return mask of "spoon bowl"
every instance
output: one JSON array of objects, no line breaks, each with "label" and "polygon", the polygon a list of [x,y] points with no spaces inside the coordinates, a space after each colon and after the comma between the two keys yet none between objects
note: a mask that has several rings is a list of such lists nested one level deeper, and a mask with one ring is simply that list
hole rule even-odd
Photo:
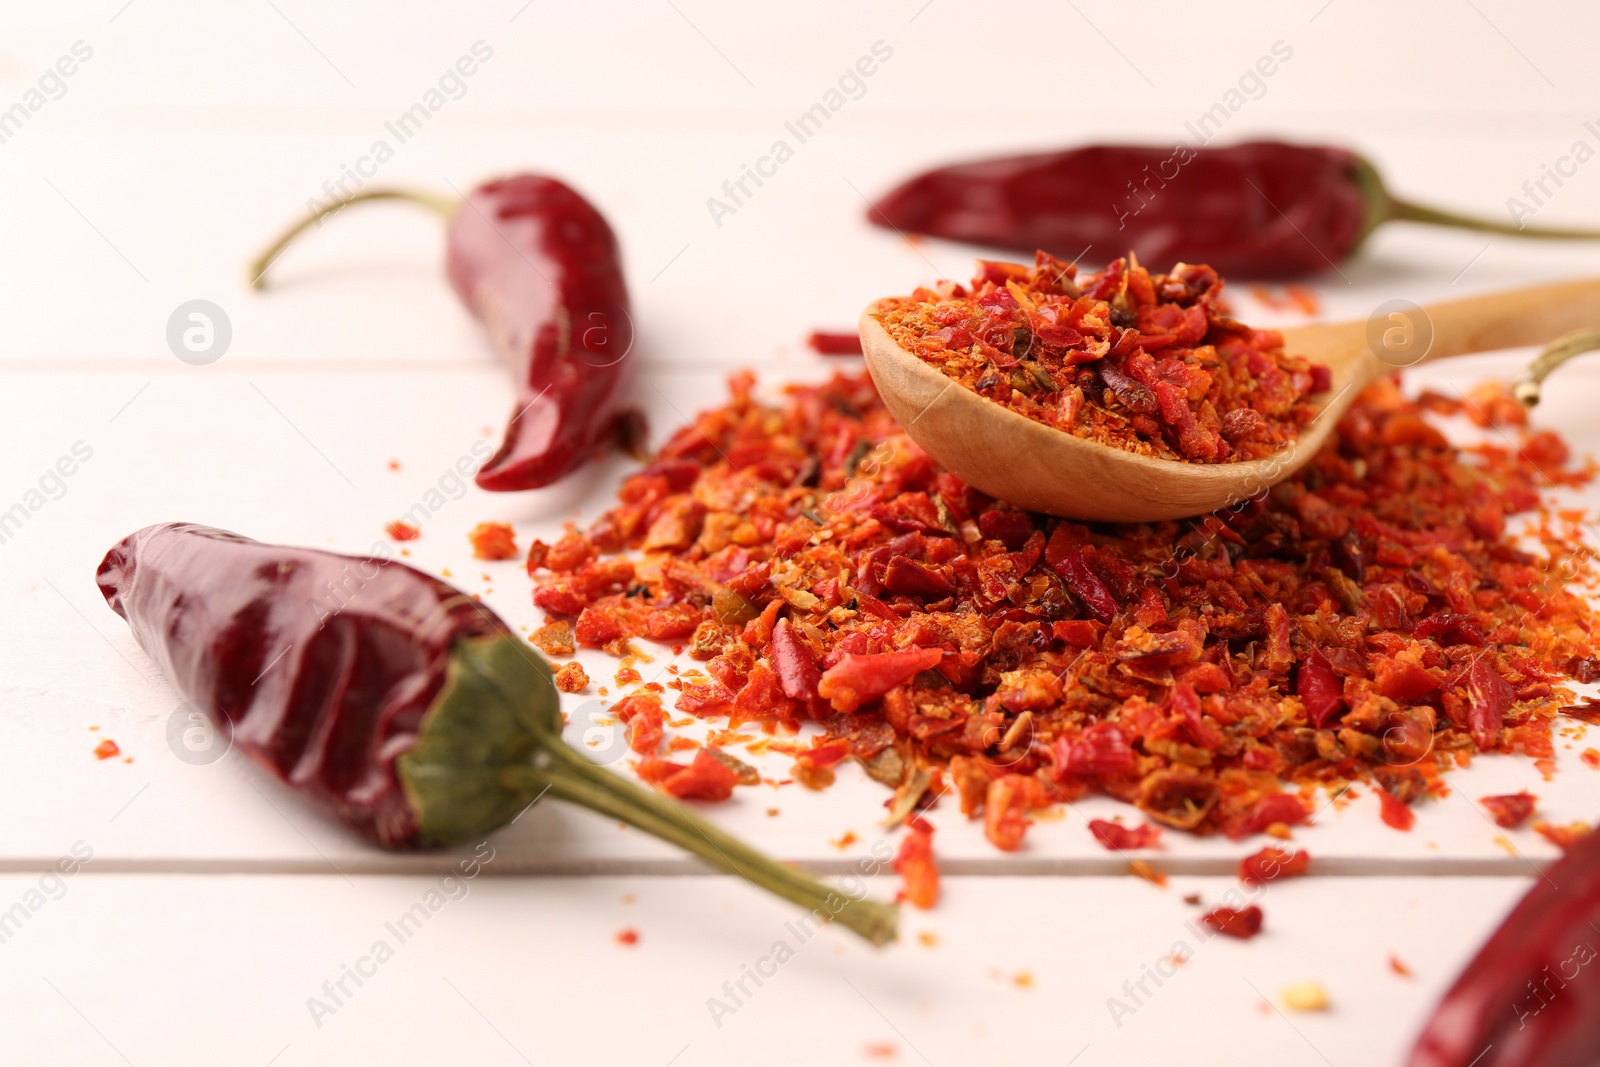
[{"label": "spoon bowl", "polygon": [[1396,302],[1379,309],[1372,320],[1312,325],[1283,331],[1286,350],[1330,367],[1332,386],[1320,399],[1320,409],[1291,445],[1257,460],[1210,464],[1152,458],[1080,438],[1028,418],[967,389],[901,347],[890,336],[876,317],[877,302],[861,316],[860,333],[867,367],[888,409],[917,444],[967,484],[1024,509],[1090,521],[1147,521],[1194,516],[1238,505],[1298,471],[1317,454],[1361,389],[1384,374],[1428,360],[1544,343],[1581,326],[1600,326],[1600,278],[1508,291],[1423,307]]}]

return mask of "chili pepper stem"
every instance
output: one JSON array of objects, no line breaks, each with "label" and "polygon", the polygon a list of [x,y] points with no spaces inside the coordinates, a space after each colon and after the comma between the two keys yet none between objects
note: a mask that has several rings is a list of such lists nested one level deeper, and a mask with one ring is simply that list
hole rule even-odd
[{"label": "chili pepper stem", "polygon": [[692,853],[710,865],[736,875],[806,909],[824,921],[836,921],[879,947],[895,938],[898,908],[867,899],[857,900],[829,888],[803,872],[773,860],[669,800],[648,791],[591,762],[556,737],[548,737],[527,766],[502,771],[510,784],[546,791],[552,796],[621,820]]},{"label": "chili pepper stem", "polygon": [[1600,238],[1600,229],[1536,227],[1504,223],[1433,208],[1390,197],[1388,203],[1387,218],[1476,231],[1533,238],[1573,240],[1579,239],[1590,240]]},{"label": "chili pepper stem", "polygon": [[300,234],[353,204],[381,200],[400,200],[422,205],[436,212],[447,220],[453,215],[458,203],[450,198],[413,190],[393,189],[373,189],[360,191],[318,207],[284,233],[248,266],[249,285],[254,289],[266,289],[265,276],[270,267]]},{"label": "chili pepper stem", "polygon": [[1396,220],[1521,237],[1565,240],[1600,239],[1600,229],[1556,228],[1515,225],[1434,208],[1398,198],[1390,193],[1376,167],[1367,159],[1357,156],[1352,159],[1349,172],[1365,204],[1364,221],[1351,251],[1360,247],[1377,227],[1386,222]]}]

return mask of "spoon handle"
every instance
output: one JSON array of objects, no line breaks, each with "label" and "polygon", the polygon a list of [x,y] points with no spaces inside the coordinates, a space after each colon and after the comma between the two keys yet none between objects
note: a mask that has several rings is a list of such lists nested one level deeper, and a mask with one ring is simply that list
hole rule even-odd
[{"label": "spoon handle", "polygon": [[1314,325],[1284,331],[1288,349],[1318,362],[1349,367],[1348,378],[1362,384],[1386,373],[1427,361],[1480,352],[1543,344],[1580,327],[1600,327],[1600,279],[1588,279],[1485,294],[1431,305],[1376,312],[1368,320]]}]

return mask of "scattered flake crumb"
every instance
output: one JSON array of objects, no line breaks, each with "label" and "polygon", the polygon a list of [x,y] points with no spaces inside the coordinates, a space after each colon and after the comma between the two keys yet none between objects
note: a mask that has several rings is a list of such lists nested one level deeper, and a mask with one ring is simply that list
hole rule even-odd
[{"label": "scattered flake crumb", "polygon": [[528,639],[547,655],[556,656],[572,655],[575,650],[574,634],[570,625],[564,621],[556,621],[543,626],[532,634]]},{"label": "scattered flake crumb", "polygon": [[898,1048],[892,1042],[878,1042],[865,1045],[865,1053],[869,1058],[888,1059],[896,1058],[898,1054]]},{"label": "scattered flake crumb", "polygon": [[1514,856],[1518,855],[1517,850],[1511,841],[1503,834],[1498,834],[1494,839],[1494,843],[1510,855]]},{"label": "scattered flake crumb", "polygon": [[842,836],[836,839],[830,839],[829,843],[838,849],[843,850],[860,840],[853,830],[846,830]]},{"label": "scattered flake crumb", "polygon": [[1412,973],[1408,966],[1395,955],[1391,954],[1388,959],[1388,965],[1392,972],[1403,977],[1410,977]]},{"label": "scattered flake crumb", "polygon": [[387,464],[387,468],[391,471],[398,471],[401,469],[401,465],[399,461],[395,459],[390,459]]},{"label": "scattered flake crumb", "polygon": [[1600,769],[1600,750],[1593,748],[1589,748],[1580,753],[1580,758],[1588,765],[1592,768]]},{"label": "scattered flake crumb", "polygon": [[[568,693],[580,693],[588,686],[590,681],[581,664],[574,662],[570,662],[559,668],[555,673],[554,679],[557,686],[561,691]],[[605,695],[603,687],[600,694]]]},{"label": "scattered flake crumb", "polygon": [[1188,953],[1180,949],[1167,955],[1164,959],[1174,966],[1181,966],[1189,961],[1190,957]]},{"label": "scattered flake crumb", "polygon": [[938,946],[938,938],[936,934],[930,931],[923,931],[918,933],[917,937],[919,942],[926,947],[932,948]]},{"label": "scattered flake crumb", "polygon": [[1200,893],[1196,892],[1187,894],[1183,897],[1184,903],[1191,905],[1199,905],[1203,901]]},{"label": "scattered flake crumb", "polygon": [[1558,825],[1543,821],[1535,821],[1532,825],[1532,829],[1565,852],[1578,840],[1592,831],[1588,823],[1576,822],[1564,825]]},{"label": "scattered flake crumb", "polygon": [[[477,525],[469,532],[468,539],[472,546],[474,558],[482,560],[504,560],[515,559],[519,554],[516,546],[513,528],[508,523],[486,522]],[[482,575],[485,581],[489,580],[489,575]]]},{"label": "scattered flake crumb", "polygon": [[1147,861],[1140,859],[1129,860],[1129,872],[1138,876],[1158,887],[1165,887],[1168,879],[1166,874],[1158,870]]},{"label": "scattered flake crumb", "polygon": [[420,537],[420,531],[416,526],[397,519],[386,524],[384,528],[387,535],[393,540],[399,542],[406,542],[415,540]]},{"label": "scattered flake crumb", "polygon": [[615,938],[618,943],[623,945],[632,946],[638,943],[640,935],[634,928],[629,927],[624,929],[616,934]]},{"label": "scattered flake crumb", "polygon": [[1330,1005],[1326,990],[1317,982],[1308,980],[1291,984],[1281,990],[1280,997],[1285,1007],[1291,1010],[1307,1012],[1328,1010]]},{"label": "scattered flake crumb", "polygon": [[1013,984],[1020,988],[1028,989],[1034,986],[1035,980],[1030,971],[1023,970],[1016,973],[1011,979]]},{"label": "scattered flake crumb", "polygon": [[626,905],[634,903],[637,899],[635,894],[631,893],[624,893],[620,899],[622,904]]},{"label": "scattered flake crumb", "polygon": [[96,757],[101,760],[105,760],[110,759],[120,754],[120,749],[116,742],[108,738],[99,743],[93,751]]},{"label": "scattered flake crumb", "polygon": [[768,817],[777,817],[780,813],[780,809],[776,807],[770,807],[765,810]]}]

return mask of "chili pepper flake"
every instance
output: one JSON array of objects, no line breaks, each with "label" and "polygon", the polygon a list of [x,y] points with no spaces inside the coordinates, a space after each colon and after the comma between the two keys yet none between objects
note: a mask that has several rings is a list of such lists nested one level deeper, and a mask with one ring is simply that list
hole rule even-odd
[{"label": "chili pepper flake", "polygon": [[1120,851],[1156,847],[1162,830],[1158,827],[1143,823],[1136,827],[1129,827],[1116,822],[1096,819],[1089,823],[1090,832],[1102,846],[1111,851]]},{"label": "chili pepper flake", "polygon": [[1415,814],[1407,804],[1389,791],[1381,788],[1376,790],[1380,801],[1380,817],[1385,824],[1399,831],[1410,831],[1415,821]]},{"label": "chili pepper flake", "polygon": [[1269,846],[1239,861],[1238,879],[1247,886],[1261,885],[1278,879],[1303,876],[1307,873],[1312,858],[1307,850],[1289,851]]},{"label": "chili pepper flake", "polygon": [[1600,769],[1600,750],[1593,748],[1587,748],[1579,755],[1583,762],[1593,768]]},{"label": "chili pepper flake", "polygon": [[1130,873],[1143,879],[1158,888],[1164,888],[1168,882],[1168,876],[1143,859],[1134,859],[1129,861],[1128,865]]},{"label": "chili pepper flake", "polygon": [[584,691],[591,681],[580,663],[570,662],[557,669],[554,675],[555,684],[563,692],[575,694]]},{"label": "chili pepper flake", "polygon": [[1537,802],[1537,797],[1526,792],[1521,793],[1491,796],[1481,798],[1480,802],[1487,811],[1494,822],[1502,828],[1511,829],[1518,829],[1533,815]]},{"label": "chili pepper flake", "polygon": [[874,1042],[866,1045],[864,1051],[867,1057],[881,1059],[892,1059],[898,1056],[898,1047],[891,1042]]},{"label": "chili pepper flake", "polygon": [[519,554],[515,542],[514,530],[508,523],[486,522],[477,525],[470,531],[468,537],[472,545],[474,558],[485,560],[507,560],[516,558]]},{"label": "chili pepper flake", "polygon": [[[728,403],[699,414],[621,485],[615,505],[588,526],[528,552],[536,605],[572,627],[574,643],[628,655],[635,637],[684,648],[702,665],[675,678],[677,717],[786,730],[814,723],[815,740],[795,747],[791,780],[822,789],[847,759],[901,794],[915,767],[936,771],[996,848],[1019,850],[1035,814],[1094,791],[1138,806],[1151,824],[1205,834],[1284,836],[1310,818],[1320,789],[1337,796],[1358,780],[1375,783],[1391,821],[1410,822],[1407,802],[1446,791],[1439,775],[1485,750],[1552,758],[1552,726],[1562,708],[1587,711],[1560,683],[1596,660],[1594,609],[1573,587],[1597,579],[1595,560],[1568,525],[1536,520],[1522,543],[1504,518],[1536,512],[1545,488],[1586,484],[1589,472],[1540,459],[1550,445],[1454,447],[1387,378],[1356,399],[1329,444],[1303,471],[1238,509],[1192,521],[1090,526],[1024,512],[971,490],[920,451],[888,414],[866,374],[837,374],[822,384],[789,385],[778,404],[757,399],[752,375],[738,374]],[[679,764],[650,771],[664,781]]]},{"label": "chili pepper flake", "polygon": [[1391,971],[1397,975],[1403,977],[1411,977],[1413,973],[1407,965],[1395,955],[1391,954],[1388,958],[1388,965]]},{"label": "chili pepper flake", "polygon": [[842,851],[847,849],[853,844],[857,842],[859,838],[854,831],[847,830],[838,839],[830,839],[829,844]]},{"label": "chili pepper flake", "polygon": [[938,902],[940,877],[932,847],[933,827],[923,819],[913,817],[907,821],[908,833],[902,841],[892,864],[894,870],[902,876],[905,885],[898,897],[921,909],[930,909]]},{"label": "chili pepper flake", "polygon": [[93,750],[96,758],[103,761],[120,755],[120,749],[116,742],[108,738],[101,741]]},{"label": "chili pepper flake", "polygon": [[615,935],[615,939],[619,944],[632,947],[640,941],[640,935],[636,929],[629,927],[620,931]]},{"label": "chili pepper flake", "polygon": [[1180,264],[1169,273],[1153,275],[1131,258],[1118,260],[1078,281],[1075,267],[1040,251],[1033,266],[982,261],[969,288],[946,282],[877,304],[874,315],[897,344],[963,386],[1030,419],[1092,441],[1156,458],[1216,463],[1266,457],[1293,440],[1318,411],[1309,398],[1331,387],[1330,370],[1284,351],[1281,333],[1253,329],[1234,320],[1221,305],[1222,279],[1211,267]]},{"label": "chili pepper flake", "polygon": [[1558,825],[1543,821],[1535,821],[1531,828],[1564,852],[1571,848],[1578,840],[1591,832],[1590,825],[1581,821],[1563,825]]},{"label": "chili pepper flake", "polygon": [[920,931],[917,936],[919,942],[926,947],[931,948],[936,947],[939,943],[937,935],[930,931]]},{"label": "chili pepper flake", "polygon": [[404,521],[396,520],[386,524],[384,528],[388,538],[398,542],[408,542],[420,538],[420,530],[415,526]]},{"label": "chili pepper flake", "polygon": [[571,656],[575,650],[574,636],[570,624],[563,620],[557,620],[546,624],[533,632],[529,640],[545,654],[551,656]]},{"label": "chili pepper flake", "polygon": [[1202,916],[1202,923],[1216,933],[1243,940],[1248,940],[1261,932],[1263,924],[1263,911],[1258,905],[1249,905],[1242,909],[1235,909],[1224,906],[1216,908]]}]

